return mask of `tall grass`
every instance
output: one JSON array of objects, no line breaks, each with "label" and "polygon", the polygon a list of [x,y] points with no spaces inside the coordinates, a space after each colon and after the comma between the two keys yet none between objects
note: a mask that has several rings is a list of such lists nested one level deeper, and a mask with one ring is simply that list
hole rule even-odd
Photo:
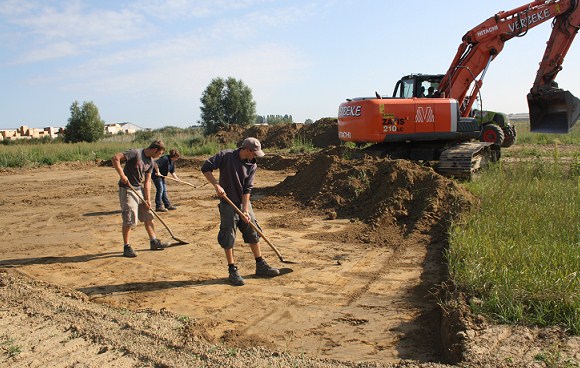
[{"label": "tall grass", "polygon": [[292,147],[289,150],[290,153],[310,153],[316,151],[316,149],[313,144],[311,140],[305,137],[303,137],[299,135],[293,141]]},{"label": "tall grass", "polygon": [[513,323],[562,326],[575,334],[580,334],[580,172],[578,164],[563,164],[556,158],[549,162],[539,159],[506,166],[499,164],[493,167],[476,180],[465,185],[481,198],[482,202],[476,213],[470,214],[464,223],[458,223],[451,228],[450,245],[447,255],[451,277],[461,289],[474,296],[472,307],[478,313],[484,313],[501,322]]}]

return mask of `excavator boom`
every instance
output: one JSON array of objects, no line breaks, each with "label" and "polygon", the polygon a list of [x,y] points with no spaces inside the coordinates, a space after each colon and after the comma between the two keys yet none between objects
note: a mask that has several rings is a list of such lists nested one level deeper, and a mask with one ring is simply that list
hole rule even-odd
[{"label": "excavator boom", "polygon": [[577,0],[569,1],[569,8],[563,13],[554,18],[551,35],[533,85],[527,97],[530,115],[530,130],[534,132],[567,133],[580,117],[580,100],[570,92],[558,88],[554,78],[562,68],[563,61],[580,27],[580,7]]},{"label": "excavator boom", "polygon": [[[460,113],[462,117],[468,117],[482,84],[482,79],[490,63],[503,49],[505,42],[516,37],[522,37],[531,29],[549,20],[553,20],[552,32],[533,85],[528,96],[531,130],[536,131],[566,133],[574,125],[580,114],[580,101],[569,92],[559,89],[553,80],[561,69],[565,57],[580,27],[580,11],[579,0],[537,0],[509,11],[500,12],[483,22],[466,33],[450,66],[439,86],[442,96],[454,98],[462,102]],[[480,80],[475,79],[481,75]]]}]

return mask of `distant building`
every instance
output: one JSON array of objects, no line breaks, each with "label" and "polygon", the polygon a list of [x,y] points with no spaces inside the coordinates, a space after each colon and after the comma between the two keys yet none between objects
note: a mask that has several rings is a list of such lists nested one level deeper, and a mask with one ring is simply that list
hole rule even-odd
[{"label": "distant building", "polygon": [[24,125],[19,128],[15,130],[0,130],[0,141],[7,140],[29,139],[36,138],[41,138],[48,137],[52,139],[60,137],[64,132],[64,128],[60,127],[47,127],[39,129],[40,128],[30,128]]},{"label": "distant building", "polygon": [[[53,139],[63,136],[65,128],[61,127],[30,128],[24,125],[15,130],[0,130],[0,141],[7,140],[29,139],[49,137]],[[121,123],[106,124],[104,128],[105,135],[124,134],[132,134],[145,129],[134,124],[126,122]]]},{"label": "distant building", "polygon": [[105,135],[124,134],[133,134],[137,132],[137,131],[141,131],[145,129],[134,124],[126,122],[121,123],[105,124]]}]

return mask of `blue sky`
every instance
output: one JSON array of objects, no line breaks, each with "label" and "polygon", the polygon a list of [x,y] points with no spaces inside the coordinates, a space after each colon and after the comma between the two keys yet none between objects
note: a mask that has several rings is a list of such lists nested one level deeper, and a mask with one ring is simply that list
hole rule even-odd
[{"label": "blue sky", "polygon": [[[391,95],[395,83],[403,75],[414,73],[445,73],[454,56],[463,34],[499,11],[512,9],[527,3],[519,1],[432,1],[406,2],[379,0],[285,0],[175,0],[171,1],[155,0],[0,0],[0,129],[13,129],[25,124],[31,127],[66,126],[73,101],[95,103],[105,123],[128,121],[146,128],[170,126],[188,127],[200,119],[200,97],[211,80],[216,77],[241,79],[252,91],[259,115],[290,114],[297,121],[337,116],[338,104],[351,96]],[[502,53],[493,62],[483,82],[484,108],[510,113],[527,112],[526,96],[532,84],[550,32],[550,21],[530,30],[526,36],[508,41]],[[576,40],[565,60],[564,69],[557,77],[560,87],[580,96],[580,41]]]}]

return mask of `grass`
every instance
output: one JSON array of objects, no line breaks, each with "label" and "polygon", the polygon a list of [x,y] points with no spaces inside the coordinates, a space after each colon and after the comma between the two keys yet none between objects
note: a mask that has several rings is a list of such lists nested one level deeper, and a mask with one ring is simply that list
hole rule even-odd
[{"label": "grass", "polygon": [[298,137],[293,140],[293,144],[291,148],[289,150],[290,153],[309,153],[313,152],[317,150],[314,146],[311,140],[308,139],[303,137],[298,136]]},{"label": "grass", "polygon": [[469,214],[462,223],[455,224],[451,229],[449,250],[447,256],[452,280],[463,290],[473,297],[472,310],[477,313],[483,313],[501,323],[528,324],[543,326],[561,326],[576,335],[580,334],[580,123],[567,134],[539,134],[529,132],[529,122],[516,123],[518,138],[516,145],[504,151],[504,157],[516,158],[515,162],[508,165],[501,163],[482,173],[478,179],[465,185],[481,199],[481,204],[476,213]]},{"label": "grass", "polygon": [[0,338],[0,346],[4,352],[8,357],[15,357],[21,353],[23,348],[19,345],[14,344],[15,340],[14,339],[4,336]]},{"label": "grass", "polygon": [[568,157],[576,157],[580,156],[580,148],[578,144],[580,141],[580,123],[576,124],[567,134],[531,133],[528,120],[514,123],[517,133],[517,141],[515,145],[502,151],[503,157],[518,158],[541,157],[552,156],[554,153],[553,147],[567,147],[556,152],[563,158]]},{"label": "grass", "polygon": [[580,122],[574,125],[568,134],[534,133],[530,132],[529,121],[514,122],[517,133],[517,144],[535,144],[546,145],[544,144],[552,145],[557,143],[564,144],[577,144],[580,140]]},{"label": "grass", "polygon": [[0,168],[18,168],[42,166],[75,161],[85,162],[99,160],[108,160],[115,154],[131,148],[138,148],[147,147],[152,141],[160,139],[164,141],[167,147],[179,150],[182,155],[188,156],[207,155],[214,154],[223,148],[233,148],[233,146],[220,144],[211,137],[203,137],[199,131],[188,129],[171,129],[165,128],[160,130],[139,132],[131,135],[116,135],[107,137],[100,142],[92,143],[65,143],[61,141],[6,142],[0,146]]},{"label": "grass", "polygon": [[451,277],[460,288],[475,298],[472,307],[476,313],[483,313],[502,323],[531,324],[542,326],[560,325],[575,335],[580,333],[580,172],[578,163],[564,163],[555,158],[551,161],[537,159],[508,165],[498,164],[482,174],[477,180],[465,185],[481,198],[481,204],[475,213],[468,215],[464,222],[455,224],[451,229],[449,250],[447,255]]}]

